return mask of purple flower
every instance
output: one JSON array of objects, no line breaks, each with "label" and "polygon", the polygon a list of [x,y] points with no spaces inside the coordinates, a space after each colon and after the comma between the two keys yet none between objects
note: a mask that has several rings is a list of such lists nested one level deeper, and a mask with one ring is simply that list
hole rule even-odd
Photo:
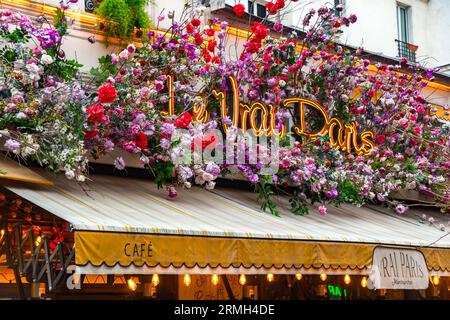
[{"label": "purple flower", "polygon": [[107,139],[104,144],[105,153],[106,152],[112,152],[114,150],[114,146],[115,146],[113,142],[109,139]]},{"label": "purple flower", "polygon": [[338,192],[334,187],[333,189],[326,191],[325,192],[326,197],[330,199],[334,199],[337,198],[339,193]]},{"label": "purple flower", "polygon": [[249,181],[254,184],[259,182],[259,177],[258,175],[253,173],[254,174],[251,174],[248,178]]},{"label": "purple flower", "polygon": [[166,150],[169,149],[170,145],[170,140],[168,139],[163,138],[162,140],[161,138],[160,144],[162,149]]},{"label": "purple flower", "polygon": [[216,177],[220,174],[221,170],[219,166],[216,164],[212,162],[209,162],[206,167],[205,170],[209,173]]},{"label": "purple flower", "polygon": [[126,166],[126,164],[123,158],[121,157],[117,157],[114,161],[115,168],[119,170],[124,170]]},{"label": "purple flower", "polygon": [[8,139],[5,143],[4,146],[7,150],[17,154],[19,152],[20,144],[18,141],[12,139]]},{"label": "purple flower", "polygon": [[400,204],[396,206],[395,209],[396,213],[401,214],[405,213],[408,208],[405,206],[401,204]]}]

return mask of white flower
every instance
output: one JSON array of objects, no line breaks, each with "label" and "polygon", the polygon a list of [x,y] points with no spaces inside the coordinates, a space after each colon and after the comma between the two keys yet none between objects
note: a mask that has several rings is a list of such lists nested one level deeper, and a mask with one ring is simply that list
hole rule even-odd
[{"label": "white flower", "polygon": [[19,119],[23,119],[27,118],[27,115],[25,113],[21,112],[20,112],[16,114],[16,118]]},{"label": "white flower", "polygon": [[208,181],[206,184],[206,188],[207,190],[211,190],[214,189],[216,183],[212,181]]},{"label": "white flower", "polygon": [[76,179],[76,180],[80,182],[84,182],[85,180],[85,176],[81,174],[77,176]]},{"label": "white flower", "polygon": [[49,64],[53,63],[53,58],[50,56],[46,54],[43,54],[41,58],[41,63],[45,65],[49,65]]},{"label": "white flower", "polygon": [[66,170],[65,175],[67,179],[72,180],[75,176],[75,174],[73,170]]}]

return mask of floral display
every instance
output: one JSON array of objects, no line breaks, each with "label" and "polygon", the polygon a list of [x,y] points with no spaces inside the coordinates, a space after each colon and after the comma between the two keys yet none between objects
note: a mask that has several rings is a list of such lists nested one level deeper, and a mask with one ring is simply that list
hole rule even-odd
[{"label": "floral display", "polygon": [[[364,58],[363,49],[351,50],[336,42],[343,29],[358,21],[355,15],[344,16],[335,14],[343,8],[325,6],[306,13],[303,20],[304,32],[284,30],[283,25],[266,19],[252,23],[248,37],[234,59],[228,55],[228,23],[215,18],[205,20],[201,9],[191,9],[182,21],[174,21],[167,32],[149,31],[143,43],[129,45],[122,50],[100,59],[100,65],[90,73],[95,77],[91,85],[83,85],[77,75],[79,64],[65,58],[59,45],[67,27],[56,19],[55,27],[46,25],[46,21],[35,22],[22,15],[4,10],[0,12],[2,27],[0,61],[1,108],[0,121],[7,150],[24,158],[31,157],[52,170],[65,172],[67,178],[84,182],[89,154],[96,158],[120,149],[133,155],[152,173],[158,186],[166,189],[170,198],[176,198],[178,187],[190,188],[193,184],[212,190],[218,177],[238,175],[254,185],[263,210],[279,215],[271,196],[278,194],[287,195],[293,214],[308,214],[308,203],[319,203],[317,213],[325,217],[328,204],[351,203],[359,205],[369,202],[390,205],[397,214],[404,214],[409,206],[391,199],[390,194],[400,190],[416,190],[435,198],[436,205],[445,209],[449,202],[449,126],[430,114],[431,106],[422,92],[437,70],[414,65],[402,58],[397,65],[373,64]],[[253,132],[278,140],[253,146],[239,134],[245,128],[253,128]],[[266,3],[269,18],[298,1],[280,1]],[[321,106],[299,108],[301,101],[295,98],[307,99]],[[127,168],[123,158],[118,156],[113,163],[119,171]],[[232,9],[238,17],[244,14],[244,5],[238,4]],[[226,162],[223,157],[230,149],[236,150]],[[267,166],[277,169],[268,174]],[[274,35],[285,31],[283,38]]]}]

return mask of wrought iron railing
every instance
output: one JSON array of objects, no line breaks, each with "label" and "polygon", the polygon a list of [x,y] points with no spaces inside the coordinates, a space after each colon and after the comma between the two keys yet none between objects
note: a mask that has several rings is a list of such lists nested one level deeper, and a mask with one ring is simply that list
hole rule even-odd
[{"label": "wrought iron railing", "polygon": [[418,47],[415,45],[399,40],[394,40],[397,42],[398,50],[398,56],[402,58],[405,58],[412,62],[416,62],[416,51]]}]

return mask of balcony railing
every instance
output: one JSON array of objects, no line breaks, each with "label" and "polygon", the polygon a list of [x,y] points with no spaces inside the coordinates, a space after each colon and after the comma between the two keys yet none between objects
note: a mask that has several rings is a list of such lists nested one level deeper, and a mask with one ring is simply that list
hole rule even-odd
[{"label": "balcony railing", "polygon": [[398,50],[398,56],[402,58],[405,58],[412,62],[416,62],[416,51],[418,47],[418,46],[402,41],[398,40],[394,40],[397,42]]}]

